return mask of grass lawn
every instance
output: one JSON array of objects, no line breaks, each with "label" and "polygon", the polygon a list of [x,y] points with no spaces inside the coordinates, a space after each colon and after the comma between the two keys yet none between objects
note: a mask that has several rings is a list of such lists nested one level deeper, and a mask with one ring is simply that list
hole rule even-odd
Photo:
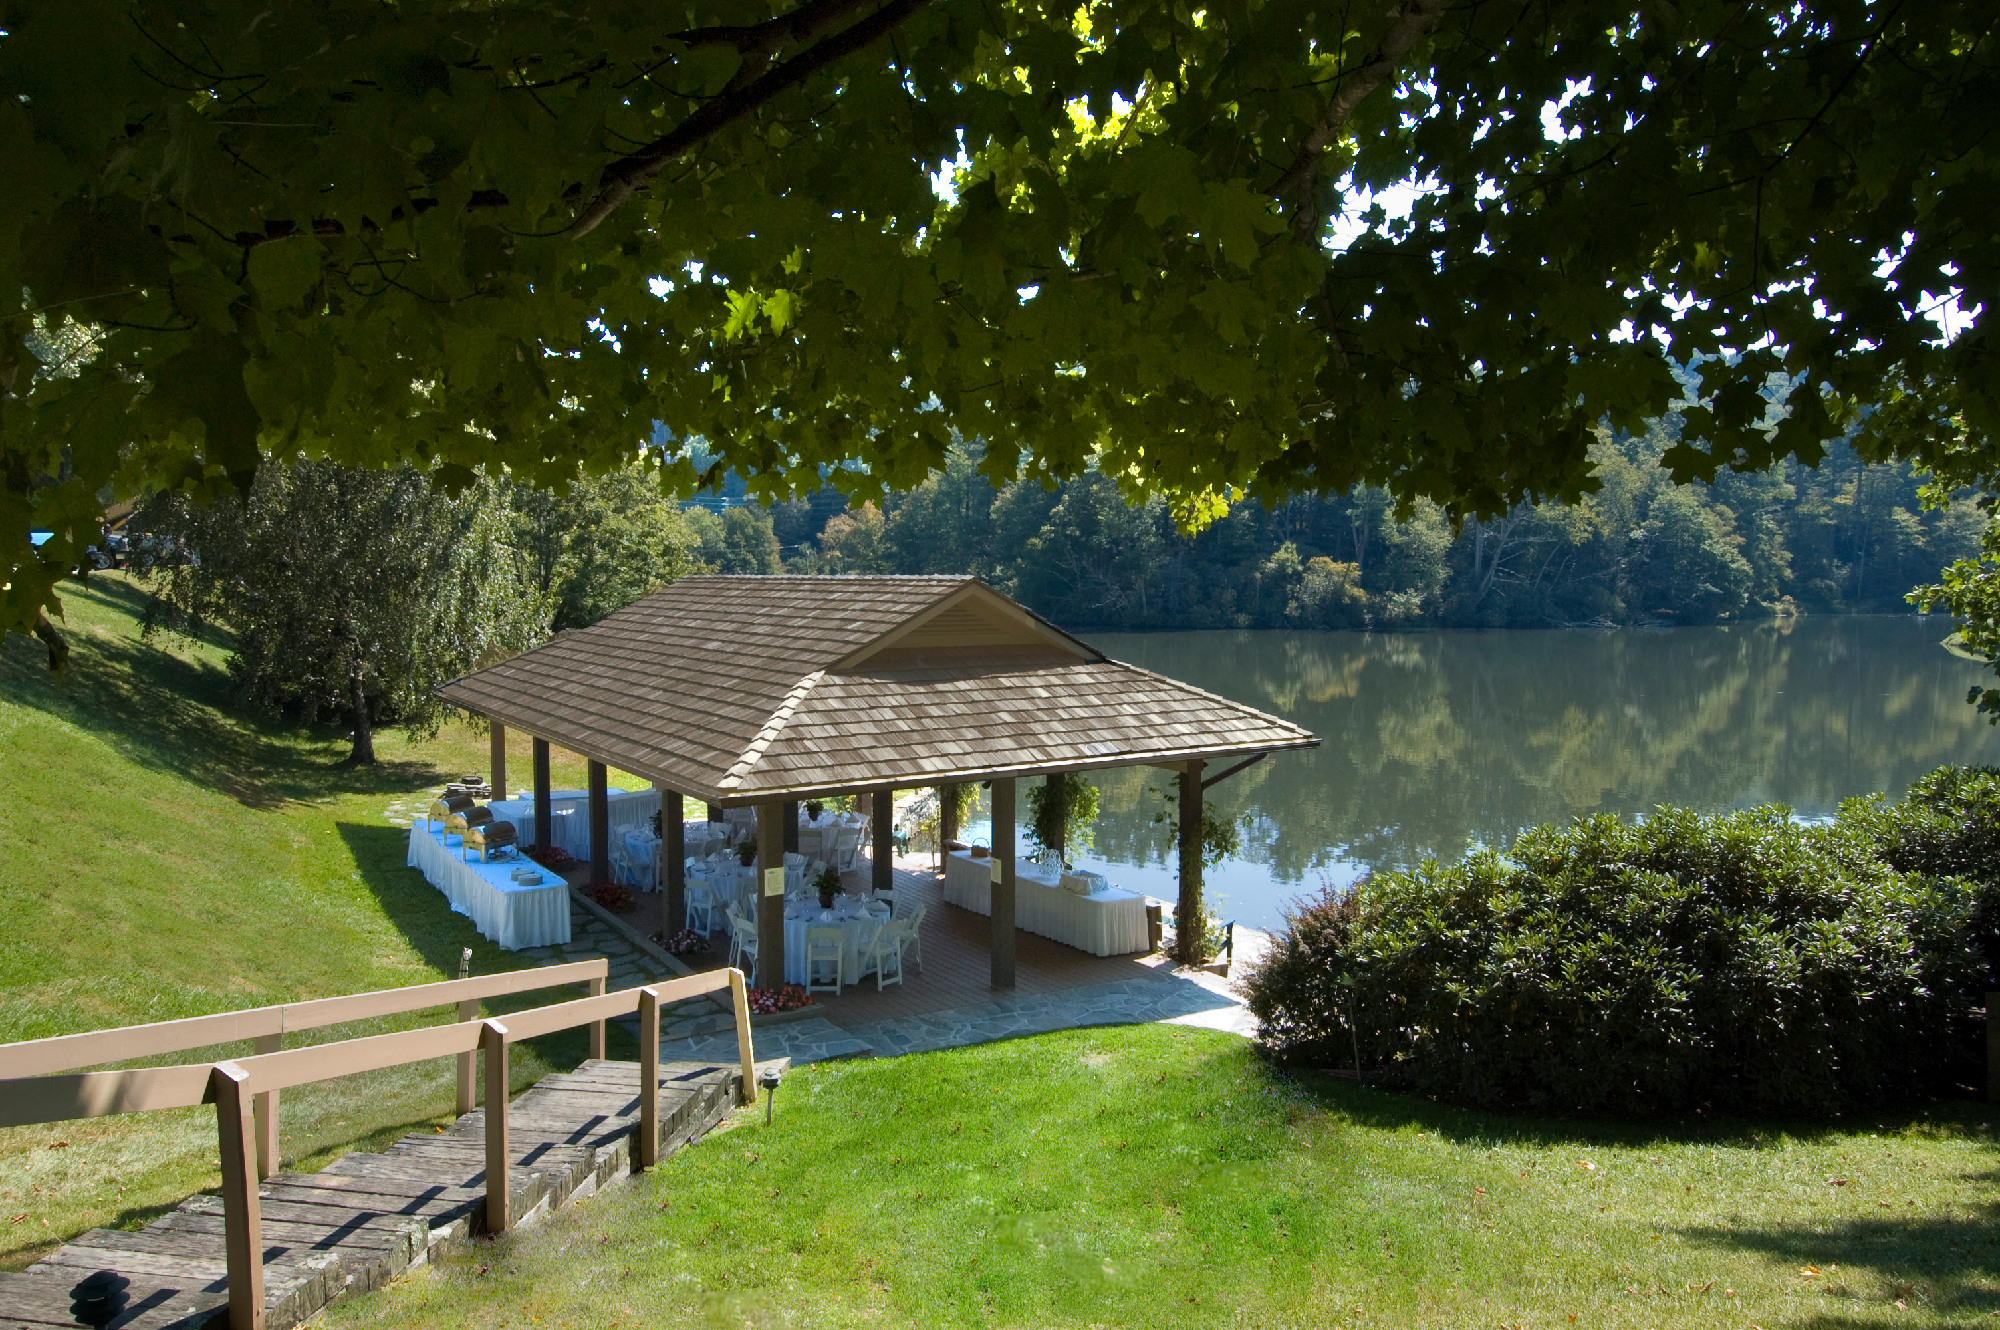
[{"label": "grass lawn", "polygon": [[983,1326],[1856,1327],[1993,1325],[2000,1311],[1993,1114],[1968,1104],[1828,1129],[1722,1125],[1658,1129],[1491,1117],[1329,1080],[1273,1075],[1242,1042],[1210,1031],[1160,1026],[1064,1033],[938,1054],[795,1069],[778,1094],[775,1126],[757,1108],[649,1175],[506,1239],[477,1245],[329,1313],[329,1330],[411,1326]]},{"label": "grass lawn", "polygon": [[[475,974],[515,968],[522,962],[481,939],[405,862],[405,835],[387,816],[448,777],[485,768],[486,736],[461,725],[418,743],[393,730],[378,736],[379,767],[348,769],[342,735],[251,720],[233,711],[222,639],[193,644],[141,640],[144,585],[101,573],[64,588],[73,664],[65,679],[51,679],[40,643],[12,634],[0,643],[0,937],[0,1042],[456,977],[461,946],[473,947]],[[17,1268],[74,1233],[93,1226],[137,1227],[215,1179],[212,1111],[182,1110],[0,1131],[0,1268]],[[444,1061],[285,1093],[283,1151],[309,1170],[344,1150],[379,1145],[451,1108],[450,1064]],[[583,1054],[581,1032],[548,1041],[515,1064],[522,1083]],[[329,1039],[437,1021],[442,1011],[304,1036]],[[556,781],[582,785],[582,760],[558,754]],[[530,773],[526,739],[510,764],[523,779]],[[246,1045],[207,1051],[212,1058],[248,1052]],[[156,1060],[195,1061],[193,1051]]]}]

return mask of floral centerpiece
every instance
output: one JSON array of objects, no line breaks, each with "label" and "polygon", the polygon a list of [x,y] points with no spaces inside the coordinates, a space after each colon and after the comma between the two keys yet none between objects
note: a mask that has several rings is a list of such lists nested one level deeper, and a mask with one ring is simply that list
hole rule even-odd
[{"label": "floral centerpiece", "polygon": [[815,879],[814,885],[822,909],[830,909],[841,889],[841,879],[839,871],[831,865],[824,866]]},{"label": "floral centerpiece", "polygon": [[749,1009],[754,1014],[773,1014],[794,1010],[813,1005],[815,999],[799,984],[786,984],[777,989],[756,988],[748,990],[747,996]]}]

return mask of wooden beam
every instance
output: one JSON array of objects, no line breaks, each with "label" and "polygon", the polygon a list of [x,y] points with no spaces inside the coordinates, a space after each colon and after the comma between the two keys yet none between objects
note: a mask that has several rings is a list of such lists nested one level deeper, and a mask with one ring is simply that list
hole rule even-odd
[{"label": "wooden beam", "polygon": [[[268,1090],[253,1095],[253,1113],[255,1132],[258,1179],[265,1179],[278,1171],[279,1151],[279,1110],[280,1090]],[[254,1054],[262,1054],[280,1051],[284,1045],[284,1036],[281,1032],[258,1037],[253,1043]]]},{"label": "wooden beam", "polygon": [[1205,921],[1201,860],[1202,778],[1203,762],[1189,762],[1178,782],[1179,895],[1175,915],[1177,959],[1184,964],[1197,964],[1207,959],[1201,952]]},{"label": "wooden beam", "polygon": [[494,798],[506,799],[511,797],[512,792],[508,785],[507,756],[507,733],[505,724],[498,721],[489,721],[489,778]]},{"label": "wooden beam", "polygon": [[733,968],[728,971],[732,1010],[736,1027],[741,1075],[741,1098],[744,1105],[754,1105],[758,1096],[754,1059],[751,1022],[747,999],[747,987],[742,972]]},{"label": "wooden beam", "polygon": [[[455,1112],[460,1116],[472,1112],[476,1105],[474,1052],[469,1049],[457,1055]],[[461,1023],[476,1020],[478,1013],[478,1000],[464,1000],[457,1005],[457,1020]]]},{"label": "wooden beam", "polygon": [[1268,751],[1255,754],[1250,757],[1232,765],[1220,772],[1201,781],[1201,788],[1204,790],[1263,760],[1270,755]]},{"label": "wooden beam", "polygon": [[961,787],[957,785],[944,785],[936,788],[939,802],[939,835],[941,864],[945,843],[958,839],[957,792]]},{"label": "wooden beam", "polygon": [[510,1225],[509,1152],[508,1112],[509,1103],[508,1032],[505,1024],[489,1019],[484,1024],[480,1039],[485,1065],[485,1221],[488,1234],[504,1233]]},{"label": "wooden beam", "polygon": [[538,737],[533,739],[532,751],[533,755],[534,802],[535,830],[531,833],[534,843],[545,846],[553,845],[550,757],[550,746],[547,740]]},{"label": "wooden beam", "polygon": [[224,1220],[224,1236],[230,1330],[263,1330],[265,1301],[259,1185],[254,1163],[254,1130],[252,1097],[247,1088],[248,1076],[232,1063],[220,1063],[212,1068],[210,1084],[216,1106]]},{"label": "wooden beam", "polygon": [[602,763],[591,759],[587,764],[588,780],[589,850],[590,868],[589,882],[593,885],[611,881],[609,841],[607,767]]},{"label": "wooden beam", "polygon": [[[757,836],[756,923],[758,936],[756,970],[757,985],[764,990],[776,989],[784,983],[785,965],[784,918],[785,900],[782,889],[784,861],[783,804],[779,802],[757,804]],[[775,895],[770,893],[768,875],[774,868],[779,872],[780,891]]]},{"label": "wooden beam", "polygon": [[799,829],[798,822],[799,802],[794,800],[783,803],[784,851],[788,854],[799,852]]},{"label": "wooden beam", "polygon": [[662,885],[665,893],[665,927],[669,937],[683,927],[685,918],[686,853],[685,832],[685,805],[683,795],[677,791],[663,790],[661,815],[663,840]]},{"label": "wooden beam", "polygon": [[643,987],[640,991],[639,1022],[640,1064],[639,1087],[640,1119],[637,1158],[638,1166],[644,1170],[657,1164],[660,1141],[659,1102],[660,1016],[661,1003],[658,991]]},{"label": "wooden beam", "polygon": [[873,791],[871,797],[871,886],[874,891],[888,893],[894,891],[893,856],[894,789],[885,787]]},{"label": "wooden beam", "polygon": [[997,779],[992,782],[992,853],[1000,869],[1000,878],[990,887],[990,947],[991,983],[994,988],[1010,989],[1016,986],[1016,783],[1013,779]]},{"label": "wooden beam", "polygon": [[[601,1017],[589,1025],[589,1058],[603,1060],[606,1056],[606,1020]],[[605,995],[607,979],[601,977],[592,979],[589,983],[589,993],[591,997],[601,997]]]}]

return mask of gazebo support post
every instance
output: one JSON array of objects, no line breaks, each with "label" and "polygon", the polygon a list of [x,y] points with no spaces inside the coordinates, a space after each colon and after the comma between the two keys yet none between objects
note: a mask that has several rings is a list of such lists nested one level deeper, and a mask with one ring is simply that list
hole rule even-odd
[{"label": "gazebo support post", "polygon": [[948,842],[956,840],[959,832],[957,814],[957,785],[938,786],[937,792],[939,803],[939,842],[940,864]]},{"label": "gazebo support post", "polygon": [[756,982],[761,989],[777,989],[784,983],[785,963],[784,917],[785,899],[782,888],[775,896],[767,891],[765,874],[775,867],[779,871],[781,884],[784,864],[783,822],[785,805],[780,802],[757,803],[757,850],[756,913],[757,935]]},{"label": "gazebo support post", "polygon": [[799,803],[795,801],[787,801],[783,804],[784,844],[784,852],[788,854],[799,852],[799,834],[798,819]]},{"label": "gazebo support post", "polygon": [[590,883],[594,884],[611,881],[609,842],[607,771],[605,764],[591,759],[588,763],[588,792]]},{"label": "gazebo support post", "polygon": [[1183,964],[1198,964],[1208,959],[1201,952],[1205,929],[1202,872],[1203,761],[1194,760],[1187,762],[1179,779],[1178,802],[1179,895],[1175,913],[1177,959]]},{"label": "gazebo support post", "polygon": [[882,788],[871,793],[871,888],[877,892],[889,893],[894,891],[893,866],[893,815],[894,793],[893,788]]},{"label": "gazebo support post", "polygon": [[685,886],[686,860],[684,796],[677,791],[663,790],[661,816],[662,847],[664,876],[666,929],[669,935],[681,929],[685,916]]},{"label": "gazebo support post", "polygon": [[489,779],[494,799],[508,799],[511,794],[508,784],[507,757],[507,732],[504,724],[496,720],[489,722]]},{"label": "gazebo support post", "polygon": [[1016,835],[1015,824],[1016,780],[995,778],[992,782],[992,854],[1000,869],[1000,878],[990,887],[990,943],[991,983],[994,988],[1012,989],[1016,982]]},{"label": "gazebo support post", "polygon": [[550,746],[547,740],[537,737],[532,740],[532,756],[534,791],[534,811],[535,827],[530,836],[534,843],[549,846],[553,845],[550,761]]}]

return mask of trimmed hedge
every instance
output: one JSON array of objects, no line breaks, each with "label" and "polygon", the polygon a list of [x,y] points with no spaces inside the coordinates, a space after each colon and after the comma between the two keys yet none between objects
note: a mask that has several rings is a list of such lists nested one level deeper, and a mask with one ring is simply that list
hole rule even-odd
[{"label": "trimmed hedge", "polygon": [[1672,1114],[1696,1110],[1830,1114],[1929,1093],[1954,1059],[1953,1017],[1987,981],[1983,937],[1990,929],[2000,772],[1942,770],[1921,781],[1905,806],[1853,800],[1830,825],[1798,825],[1781,806],[1712,816],[1666,807],[1634,826],[1606,814],[1526,833],[1507,850],[1373,877],[1352,892],[1299,904],[1268,957],[1245,980],[1268,1052],[1282,1061],[1344,1067],[1359,1059],[1369,1078],[1489,1108]]}]

